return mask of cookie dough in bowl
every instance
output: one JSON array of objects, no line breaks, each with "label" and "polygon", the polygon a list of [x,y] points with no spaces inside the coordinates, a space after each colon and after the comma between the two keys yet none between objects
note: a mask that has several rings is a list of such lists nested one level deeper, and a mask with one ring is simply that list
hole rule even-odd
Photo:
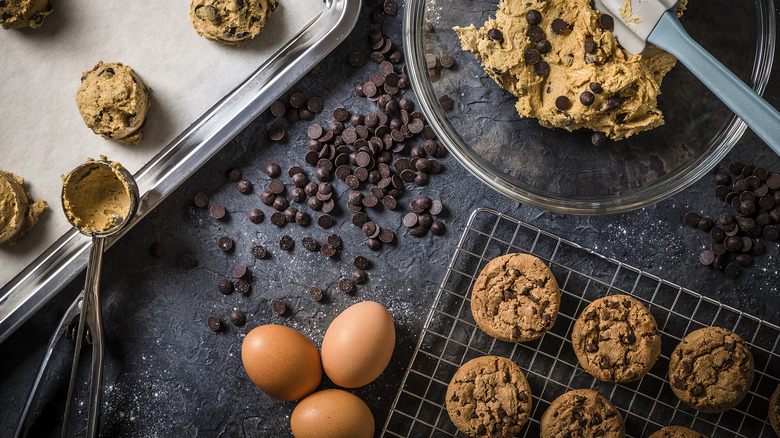
[{"label": "cookie dough in bowl", "polygon": [[142,129],[145,123],[150,105],[149,88],[130,67],[117,62],[107,63],[99,61],[93,68],[82,75],[81,83],[76,96],[76,100],[79,111],[86,125],[95,133],[107,139],[130,145],[139,143],[142,138]]},{"label": "cookie dough in bowl", "polygon": [[260,34],[264,29],[267,21],[271,14],[278,6],[277,0],[192,0],[190,8],[190,16],[193,25],[198,34],[210,40],[227,45],[240,45]]},{"label": "cookie dough in bowl", "polygon": [[2,0],[0,3],[0,25],[5,29],[14,29],[26,27],[37,28],[41,26],[45,17],[54,10],[49,0]]},{"label": "cookie dough in bowl", "polygon": [[460,39],[462,49],[473,53],[479,58],[486,73],[497,83],[517,98],[516,109],[520,116],[536,118],[541,125],[550,128],[562,128],[570,131],[587,128],[616,140],[656,127],[664,123],[663,115],[656,105],[663,76],[676,64],[676,58],[653,46],[642,55],[632,55],[620,47],[612,33],[614,18],[593,11],[590,0],[551,0],[544,2],[527,2],[523,0],[500,0],[495,19],[491,18],[478,30],[474,25],[454,28]]},{"label": "cookie dough in bowl", "polygon": [[0,245],[12,245],[28,231],[32,229],[37,222],[40,215],[47,207],[46,201],[39,199],[34,202],[29,192],[23,187],[24,179],[10,172],[0,171]]}]

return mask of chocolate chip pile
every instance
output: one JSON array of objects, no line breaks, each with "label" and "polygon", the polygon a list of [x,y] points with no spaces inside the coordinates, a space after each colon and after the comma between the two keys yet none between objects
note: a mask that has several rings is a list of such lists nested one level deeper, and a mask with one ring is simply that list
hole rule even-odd
[{"label": "chocolate chip pile", "polygon": [[748,165],[735,161],[728,166],[728,170],[734,177],[723,171],[716,172],[714,179],[716,184],[715,195],[731,206],[732,213],[726,212],[719,215],[716,221],[693,212],[688,212],[684,218],[686,224],[709,233],[712,241],[709,248],[704,250],[699,257],[700,263],[712,267],[717,270],[723,269],[727,277],[736,278],[741,274],[741,269],[752,265],[755,257],[764,254],[766,247],[759,237],[772,242],[779,238],[778,225],[780,221],[780,174],[771,173],[764,168]]}]

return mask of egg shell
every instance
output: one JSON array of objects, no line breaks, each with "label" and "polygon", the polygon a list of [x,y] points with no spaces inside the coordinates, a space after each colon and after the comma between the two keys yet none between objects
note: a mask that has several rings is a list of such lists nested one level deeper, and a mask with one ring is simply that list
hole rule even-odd
[{"label": "egg shell", "polygon": [[241,355],[245,370],[254,384],[271,397],[286,401],[300,400],[315,391],[322,378],[322,366],[319,353],[314,345],[306,336],[289,327],[271,324],[257,327],[249,332],[243,342]]},{"label": "egg shell", "polygon": [[375,426],[373,416],[369,408],[359,397],[346,391],[338,389],[328,389],[310,395],[298,403],[291,416],[291,428],[295,438],[369,438],[373,437]]},{"label": "egg shell", "polygon": [[391,358],[395,343],[395,330],[392,317],[387,309],[381,304],[371,301],[365,301],[350,306],[335,318],[327,329],[321,348],[323,368],[328,377],[337,385],[348,388],[356,388],[366,385],[378,377],[387,366]]}]

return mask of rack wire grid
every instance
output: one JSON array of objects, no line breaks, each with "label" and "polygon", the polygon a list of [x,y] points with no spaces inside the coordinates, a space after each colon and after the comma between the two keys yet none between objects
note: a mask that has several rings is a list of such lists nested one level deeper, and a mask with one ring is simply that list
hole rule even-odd
[{"label": "rack wire grid", "polygon": [[[780,379],[780,327],[593,251],[491,209],[483,208],[474,211],[461,238],[429,313],[411,360],[383,428],[381,437],[465,437],[449,420],[445,404],[446,389],[456,370],[467,361],[483,355],[496,355],[509,358],[522,368],[531,387],[533,405],[531,419],[518,436],[539,437],[539,419],[552,401],[569,390],[580,388],[595,389],[610,399],[624,417],[627,437],[646,437],[667,424],[686,426],[709,437],[775,437],[767,417],[769,400]],[[476,326],[470,311],[470,291],[481,269],[493,258],[511,252],[525,252],[537,256],[549,266],[561,287],[560,313],[553,327],[539,339],[525,343],[508,343],[491,338]],[[593,378],[579,366],[570,341],[570,333],[576,317],[592,300],[612,294],[630,294],[649,307],[662,331],[662,351],[660,359],[642,380],[626,384],[605,383]],[[730,329],[748,342],[755,362],[755,378],[750,392],[738,406],[720,414],[703,414],[689,407],[675,396],[667,381],[669,357],[674,348],[688,332],[707,326],[718,326]]]}]

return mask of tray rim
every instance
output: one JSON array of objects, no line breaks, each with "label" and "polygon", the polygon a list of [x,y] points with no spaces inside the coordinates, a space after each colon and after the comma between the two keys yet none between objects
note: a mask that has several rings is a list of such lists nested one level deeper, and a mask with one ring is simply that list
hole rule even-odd
[{"label": "tray rim", "polygon": [[[361,0],[324,0],[326,9],[236,87],[208,110],[146,163],[134,176],[138,184],[146,189],[141,196],[137,213],[129,225],[107,241],[106,246],[111,246],[177,188],[311,69],[337,47],[352,32],[361,11]],[[69,283],[86,267],[91,240],[74,229],[65,233],[0,289],[0,344]]]}]

